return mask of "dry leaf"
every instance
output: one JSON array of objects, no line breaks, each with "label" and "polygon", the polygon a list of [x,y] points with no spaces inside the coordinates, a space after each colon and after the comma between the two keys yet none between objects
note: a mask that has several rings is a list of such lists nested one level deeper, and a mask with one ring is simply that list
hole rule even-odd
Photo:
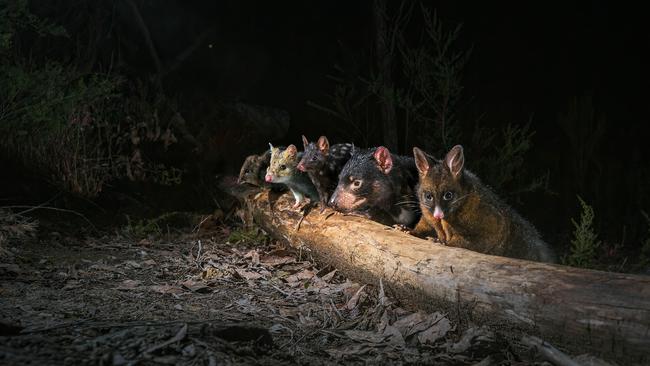
[{"label": "dry leaf", "polygon": [[171,285],[154,285],[149,287],[152,291],[164,294],[179,294],[184,292],[185,291],[181,288],[177,286]]},{"label": "dry leaf", "polygon": [[141,281],[137,280],[133,280],[127,279],[122,282],[118,287],[115,288],[118,290],[123,290],[125,291],[137,289],[141,284]]},{"label": "dry leaf", "polygon": [[359,304],[363,293],[365,296],[364,290],[366,286],[367,285],[362,285],[356,292],[349,300],[346,304],[344,308],[348,310],[352,310],[356,308]]},{"label": "dry leaf", "polygon": [[259,265],[260,263],[260,257],[259,253],[257,249],[253,249],[255,250],[251,250],[244,255],[243,257],[246,258],[250,258],[251,260],[253,265]]},{"label": "dry leaf", "polygon": [[444,337],[452,328],[450,321],[445,317],[438,313],[433,313],[439,315],[440,317],[431,327],[420,333],[417,337],[420,344],[434,344],[438,340]]},{"label": "dry leaf", "polygon": [[315,272],[311,270],[305,269],[303,269],[303,270],[287,277],[286,280],[290,285],[298,283],[300,283],[305,280],[308,280],[315,276]]},{"label": "dry leaf", "polygon": [[381,343],[385,341],[391,335],[382,334],[375,332],[371,331],[349,330],[345,330],[344,333],[346,336],[352,340],[360,342],[377,343]]},{"label": "dry leaf", "polygon": [[208,293],[212,291],[213,290],[204,283],[200,281],[195,281],[190,279],[181,283],[182,286],[188,289],[193,292],[202,293]]},{"label": "dry leaf", "polygon": [[260,259],[261,264],[268,266],[277,266],[286,264],[291,263],[295,263],[296,261],[295,257],[291,256],[265,256]]},{"label": "dry leaf", "polygon": [[258,273],[237,268],[235,271],[240,277],[245,279],[248,280],[253,280],[258,279],[263,277],[262,275]]},{"label": "dry leaf", "polygon": [[321,277],[322,280],[326,282],[327,282],[331,281],[335,274],[336,274],[337,270],[335,269]]}]

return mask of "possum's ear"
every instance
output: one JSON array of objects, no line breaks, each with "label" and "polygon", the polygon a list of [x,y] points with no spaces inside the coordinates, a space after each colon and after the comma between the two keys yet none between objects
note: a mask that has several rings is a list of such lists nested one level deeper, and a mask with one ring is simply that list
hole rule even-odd
[{"label": "possum's ear", "polygon": [[464,162],[464,156],[463,147],[460,145],[456,145],[448,152],[444,160],[444,164],[449,170],[454,178],[457,179],[459,178],[463,170]]},{"label": "possum's ear", "polygon": [[327,155],[329,151],[329,147],[330,147],[328,139],[324,136],[321,136],[318,140],[317,145],[322,154]]},{"label": "possum's ear", "polygon": [[285,154],[287,154],[290,156],[295,156],[297,153],[297,149],[295,145],[292,144],[288,146],[285,151]]},{"label": "possum's ear", "polygon": [[380,146],[375,151],[373,155],[380,169],[384,174],[388,174],[391,170],[393,165],[392,158],[390,152],[386,147]]},{"label": "possum's ear", "polygon": [[309,145],[309,142],[307,138],[303,135],[302,136],[302,140],[305,151],[306,150],[308,145]]},{"label": "possum's ear", "polygon": [[418,171],[420,175],[425,176],[428,172],[430,167],[429,160],[425,153],[420,149],[414,146],[413,150],[415,162]]}]

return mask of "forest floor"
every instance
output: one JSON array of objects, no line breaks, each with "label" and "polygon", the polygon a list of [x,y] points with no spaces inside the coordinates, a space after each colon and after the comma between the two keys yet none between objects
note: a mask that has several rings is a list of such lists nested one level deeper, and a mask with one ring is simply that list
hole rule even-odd
[{"label": "forest floor", "polygon": [[388,364],[521,365],[542,364],[531,350],[518,344],[499,331],[461,321],[457,315],[419,312],[384,293],[382,287],[351,282],[333,268],[321,268],[299,252],[286,250],[254,227],[222,222],[200,230],[192,227],[158,230],[157,235],[137,236],[134,227],[81,236],[54,230],[56,224],[42,225],[37,236],[5,242],[0,267],[0,365],[135,365],[172,364],[176,365],[287,364],[323,365],[344,364]]}]

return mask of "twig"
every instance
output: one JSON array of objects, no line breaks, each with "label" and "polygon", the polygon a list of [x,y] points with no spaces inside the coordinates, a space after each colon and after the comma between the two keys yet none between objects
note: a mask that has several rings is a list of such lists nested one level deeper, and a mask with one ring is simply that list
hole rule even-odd
[{"label": "twig", "polygon": [[539,338],[532,336],[527,336],[525,335],[521,337],[521,342],[525,345],[532,348],[536,349],[543,358],[557,366],[582,366],[576,362],[564,353],[555,348],[547,342]]},{"label": "twig", "polygon": [[98,231],[94,224],[84,215],[76,211],[72,210],[53,207],[45,206],[39,206],[17,205],[12,205],[10,206],[1,206],[0,209],[29,209],[25,211],[23,211],[18,215],[22,215],[23,213],[33,211],[38,209],[42,209],[55,211],[69,213],[76,215],[80,217],[90,225],[96,232]]},{"label": "twig", "polygon": [[184,339],[187,335],[188,326],[186,322],[175,335],[171,338],[166,341],[151,347],[142,353],[145,355],[149,354],[159,349],[166,347],[171,344],[178,342]]},{"label": "twig", "polygon": [[162,65],[160,59],[153,43],[150,31],[145,23],[137,6],[133,0],[128,0],[127,2],[131,9],[136,22],[141,31],[145,41],[147,48],[154,63],[156,68],[157,74],[158,80],[162,71]]}]

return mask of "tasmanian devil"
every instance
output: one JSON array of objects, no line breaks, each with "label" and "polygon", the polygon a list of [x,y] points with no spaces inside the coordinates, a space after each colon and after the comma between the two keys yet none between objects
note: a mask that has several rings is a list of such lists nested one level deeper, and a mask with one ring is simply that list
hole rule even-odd
[{"label": "tasmanian devil", "polygon": [[413,192],[417,179],[417,173],[413,158],[400,156],[392,154],[386,147],[380,147],[363,150],[355,150],[339,175],[338,184],[330,200],[330,205],[339,211],[357,213],[367,216],[372,219],[388,225],[396,224],[409,225],[413,224],[417,217],[416,211],[411,205],[405,204],[413,200]]},{"label": "tasmanian devil", "polygon": [[484,253],[553,263],[555,259],[552,249],[543,241],[535,228],[515,211],[501,200],[471,172],[464,168],[465,159],[462,146],[456,145],[447,154],[443,161],[437,161],[416,147],[413,151],[419,176],[419,183],[416,189],[421,208],[422,216],[412,233],[420,237],[435,233],[439,239],[450,246],[461,247]]},{"label": "tasmanian devil", "polygon": [[327,137],[321,136],[316,143],[308,141],[303,134],[302,139],[304,147],[304,153],[297,167],[301,172],[306,172],[317,190],[320,199],[321,213],[327,204],[330,192],[334,189],[339,174],[342,168],[351,156],[353,145],[349,143],[343,143],[330,146]]}]

